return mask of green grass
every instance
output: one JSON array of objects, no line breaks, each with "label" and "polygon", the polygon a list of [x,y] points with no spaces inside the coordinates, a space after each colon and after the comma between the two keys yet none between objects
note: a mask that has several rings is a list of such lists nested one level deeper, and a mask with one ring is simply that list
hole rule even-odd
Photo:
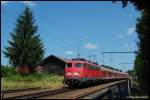
[{"label": "green grass", "polygon": [[6,77],[1,78],[1,89],[12,89],[23,88],[38,87],[44,88],[48,87],[53,88],[58,88],[62,86],[63,86],[63,76],[61,76],[50,74],[39,74],[35,73],[37,74],[33,74],[26,76],[22,76],[18,74],[17,75],[13,75]]},{"label": "green grass", "polygon": [[57,75],[44,73],[40,74],[36,73],[28,75],[25,75],[23,76],[17,73],[14,68],[9,66],[5,66],[1,65],[1,89],[11,89],[24,88],[39,87],[44,88],[48,87],[53,88],[58,88],[62,86],[63,86],[63,76],[59,76]]}]

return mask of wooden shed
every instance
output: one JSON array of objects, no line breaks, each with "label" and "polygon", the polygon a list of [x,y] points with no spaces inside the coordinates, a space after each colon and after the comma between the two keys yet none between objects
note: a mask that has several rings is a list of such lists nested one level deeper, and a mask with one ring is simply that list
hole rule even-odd
[{"label": "wooden shed", "polygon": [[51,55],[47,57],[39,64],[39,69],[37,66],[37,71],[39,72],[43,71],[41,72],[46,72],[51,74],[64,75],[64,71],[66,63],[69,59],[57,56],[53,55]]}]

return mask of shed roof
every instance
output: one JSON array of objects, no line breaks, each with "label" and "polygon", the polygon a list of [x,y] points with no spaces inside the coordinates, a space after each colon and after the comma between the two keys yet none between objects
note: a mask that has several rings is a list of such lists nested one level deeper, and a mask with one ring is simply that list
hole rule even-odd
[{"label": "shed roof", "polygon": [[62,57],[54,55],[51,55],[49,56],[44,59],[43,60],[39,65],[43,65],[43,64],[47,62],[45,61],[48,61],[50,59],[55,58],[65,63],[69,60],[69,59]]},{"label": "shed roof", "polygon": [[63,61],[64,62],[66,62],[70,60],[70,59],[58,56],[52,55],[50,56],[52,56]]}]

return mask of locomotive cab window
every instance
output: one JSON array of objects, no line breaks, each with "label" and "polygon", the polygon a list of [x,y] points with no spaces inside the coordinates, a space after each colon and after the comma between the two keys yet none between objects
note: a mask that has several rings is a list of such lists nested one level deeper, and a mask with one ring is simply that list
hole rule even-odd
[{"label": "locomotive cab window", "polygon": [[72,67],[72,63],[67,63],[67,68]]},{"label": "locomotive cab window", "polygon": [[75,66],[76,67],[80,68],[81,66],[82,68],[82,64],[80,63],[76,63]]}]

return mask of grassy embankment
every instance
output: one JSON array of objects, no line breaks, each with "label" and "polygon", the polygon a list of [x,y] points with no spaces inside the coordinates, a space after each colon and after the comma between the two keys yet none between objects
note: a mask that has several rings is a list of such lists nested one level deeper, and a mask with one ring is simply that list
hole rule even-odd
[{"label": "grassy embankment", "polygon": [[21,76],[20,74],[16,73],[14,69],[10,67],[1,67],[1,89],[11,89],[24,88],[39,87],[46,88],[44,87],[49,87],[54,89],[63,86],[63,76],[60,76],[52,74],[40,74],[36,73],[25,76]]}]

